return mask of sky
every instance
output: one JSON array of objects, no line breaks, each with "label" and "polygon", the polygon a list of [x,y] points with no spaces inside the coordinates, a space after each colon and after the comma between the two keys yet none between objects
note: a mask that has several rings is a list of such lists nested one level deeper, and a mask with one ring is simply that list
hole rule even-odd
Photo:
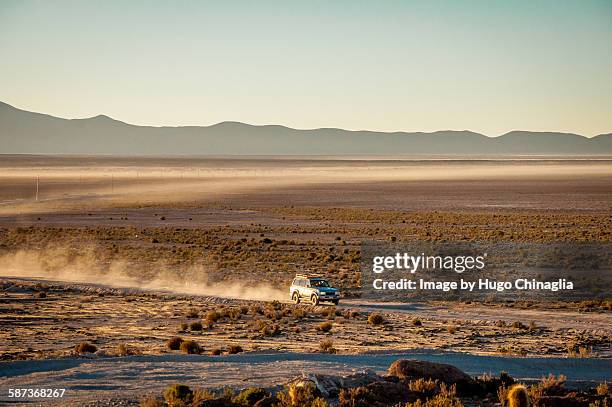
[{"label": "sky", "polygon": [[0,100],[19,108],[69,118],[81,118],[104,114],[129,123],[145,125],[209,125],[224,121],[239,121],[254,124],[280,124],[296,128],[334,127],[357,130],[402,131],[473,130],[493,137],[514,130],[573,132],[588,136],[612,132],[612,0],[468,1],[217,1],[55,1],[0,0]]}]

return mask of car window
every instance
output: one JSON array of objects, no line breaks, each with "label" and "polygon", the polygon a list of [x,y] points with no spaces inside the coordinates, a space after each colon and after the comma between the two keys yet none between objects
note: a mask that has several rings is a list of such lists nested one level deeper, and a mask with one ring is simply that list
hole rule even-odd
[{"label": "car window", "polygon": [[311,286],[318,287],[330,287],[329,283],[325,280],[313,279],[315,280],[310,280]]}]

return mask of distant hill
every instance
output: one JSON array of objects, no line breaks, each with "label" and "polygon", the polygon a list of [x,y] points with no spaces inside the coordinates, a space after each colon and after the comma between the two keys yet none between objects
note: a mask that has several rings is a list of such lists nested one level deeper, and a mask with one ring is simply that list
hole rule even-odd
[{"label": "distant hill", "polygon": [[399,132],[352,131],[330,128],[299,130],[277,125],[256,126],[237,122],[224,122],[210,126],[158,127],[132,125],[101,115],[85,119],[65,119],[18,109],[0,101],[0,154],[71,154],[146,155],[386,155],[450,155],[454,154],[467,155],[477,154],[590,155],[612,154],[612,134],[603,134],[589,139],[580,135],[568,133],[513,131],[498,137],[489,137],[469,131]]}]

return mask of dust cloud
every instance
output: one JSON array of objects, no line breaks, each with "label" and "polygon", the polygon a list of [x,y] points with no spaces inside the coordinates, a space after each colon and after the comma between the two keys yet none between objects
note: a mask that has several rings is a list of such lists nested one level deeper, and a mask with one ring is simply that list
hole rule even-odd
[{"label": "dust cloud", "polygon": [[97,260],[94,246],[84,247],[77,253],[64,247],[59,246],[38,250],[21,250],[0,256],[0,276],[20,278],[100,285],[118,288],[129,288],[160,291],[181,294],[264,301],[286,300],[286,293],[282,290],[263,284],[249,284],[245,282],[213,282],[209,280],[211,272],[202,265],[192,266],[170,266],[162,264],[151,265],[143,275],[129,272],[135,266],[126,261],[119,259],[104,264]]},{"label": "dust cloud", "polygon": [[[254,162],[235,160],[214,160],[201,169],[187,162],[181,167],[147,167],[129,166],[129,160],[122,167],[101,161],[73,167],[33,166],[0,166],[0,215],[26,214],[140,205],[167,205],[200,202],[215,202],[225,197],[304,186],[347,183],[399,181],[406,182],[433,181],[478,181],[539,179],[545,181],[580,179],[587,177],[609,178],[612,168],[609,161],[543,161],[537,164],[531,161],[500,160],[496,161],[366,161],[362,162],[340,161],[313,161],[309,162],[284,160]],[[157,164],[152,157],[150,163]]]}]

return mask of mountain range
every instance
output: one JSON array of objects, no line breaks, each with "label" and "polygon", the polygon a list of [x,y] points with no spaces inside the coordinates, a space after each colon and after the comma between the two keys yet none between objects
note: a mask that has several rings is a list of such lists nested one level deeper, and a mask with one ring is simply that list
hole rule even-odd
[{"label": "mountain range", "polygon": [[513,131],[497,137],[490,137],[470,131],[400,132],[352,131],[334,128],[300,130],[278,125],[253,125],[237,122],[223,122],[209,126],[159,127],[133,125],[102,115],[84,119],[66,119],[19,109],[0,101],[0,154],[65,154],[118,155],[454,155],[612,155],[612,134],[603,134],[590,138],[570,133],[548,132]]}]

